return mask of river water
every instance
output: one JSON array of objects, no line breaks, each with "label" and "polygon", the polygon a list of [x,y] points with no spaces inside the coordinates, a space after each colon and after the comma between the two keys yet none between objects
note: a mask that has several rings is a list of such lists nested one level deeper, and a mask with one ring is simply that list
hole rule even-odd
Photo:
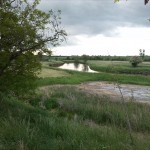
[{"label": "river water", "polygon": [[79,63],[66,63],[64,64],[59,67],[58,68],[70,70],[78,71],[87,72],[96,73],[98,72],[91,69],[90,68],[88,65]]}]

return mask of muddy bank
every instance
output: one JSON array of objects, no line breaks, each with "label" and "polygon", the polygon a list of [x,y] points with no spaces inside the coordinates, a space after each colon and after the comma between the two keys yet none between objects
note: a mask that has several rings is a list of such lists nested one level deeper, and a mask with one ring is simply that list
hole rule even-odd
[{"label": "muddy bank", "polygon": [[[81,90],[83,90],[92,94],[105,95],[112,97],[112,99],[116,100],[120,100],[121,99],[121,95],[117,85],[113,84],[114,83],[104,82],[87,82],[89,83],[84,83],[80,85],[76,86]],[[150,86],[132,85],[127,84],[122,84],[121,86],[120,84],[121,90],[121,91],[123,95],[126,100],[131,100],[139,102],[150,103]]]}]

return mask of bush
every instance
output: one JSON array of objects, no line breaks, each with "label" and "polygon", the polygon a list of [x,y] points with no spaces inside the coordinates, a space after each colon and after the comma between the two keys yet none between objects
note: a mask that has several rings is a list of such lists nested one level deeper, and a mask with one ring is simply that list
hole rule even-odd
[{"label": "bush", "polygon": [[133,56],[132,58],[131,56],[130,63],[131,63],[133,67],[137,67],[138,64],[142,62],[142,59],[141,58],[137,56]]},{"label": "bush", "polygon": [[44,102],[45,109],[46,108],[48,110],[56,108],[59,106],[58,101],[57,103],[56,99],[52,98],[47,100]]}]

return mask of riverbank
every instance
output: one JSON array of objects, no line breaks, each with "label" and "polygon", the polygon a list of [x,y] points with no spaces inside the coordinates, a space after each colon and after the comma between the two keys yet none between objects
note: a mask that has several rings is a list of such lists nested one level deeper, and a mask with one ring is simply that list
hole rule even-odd
[{"label": "riverbank", "polygon": [[79,85],[76,86],[81,90],[86,92],[89,93],[96,95],[106,95],[110,97],[112,98],[110,99],[117,101],[115,100],[122,101],[122,94],[126,101],[139,102],[146,103],[150,104],[150,86],[135,85],[125,84],[119,84],[119,85],[115,83],[106,82],[98,81],[100,82],[95,81],[97,82],[91,82],[83,83]]}]

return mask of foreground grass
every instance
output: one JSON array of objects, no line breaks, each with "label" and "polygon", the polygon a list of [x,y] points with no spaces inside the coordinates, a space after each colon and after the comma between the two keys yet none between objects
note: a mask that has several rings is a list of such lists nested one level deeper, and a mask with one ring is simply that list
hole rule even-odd
[{"label": "foreground grass", "polygon": [[150,114],[150,106],[148,105],[131,103],[127,103],[130,118],[133,132],[132,133],[135,145],[132,145],[129,136],[126,124],[126,120],[124,112],[120,103],[116,102],[112,102],[106,97],[98,97],[91,95],[89,95],[74,88],[61,86],[59,87],[48,87],[40,89],[37,93],[42,93],[31,99],[30,99],[28,103],[24,103],[12,98],[1,95],[0,104],[0,149],[4,149],[9,150],[9,149],[30,150],[47,150],[51,149],[60,150],[72,149],[75,150],[91,149],[100,150],[130,150],[134,149],[139,150],[149,150],[150,146],[149,139],[150,141],[150,126],[149,128],[150,120],[149,116]]}]

